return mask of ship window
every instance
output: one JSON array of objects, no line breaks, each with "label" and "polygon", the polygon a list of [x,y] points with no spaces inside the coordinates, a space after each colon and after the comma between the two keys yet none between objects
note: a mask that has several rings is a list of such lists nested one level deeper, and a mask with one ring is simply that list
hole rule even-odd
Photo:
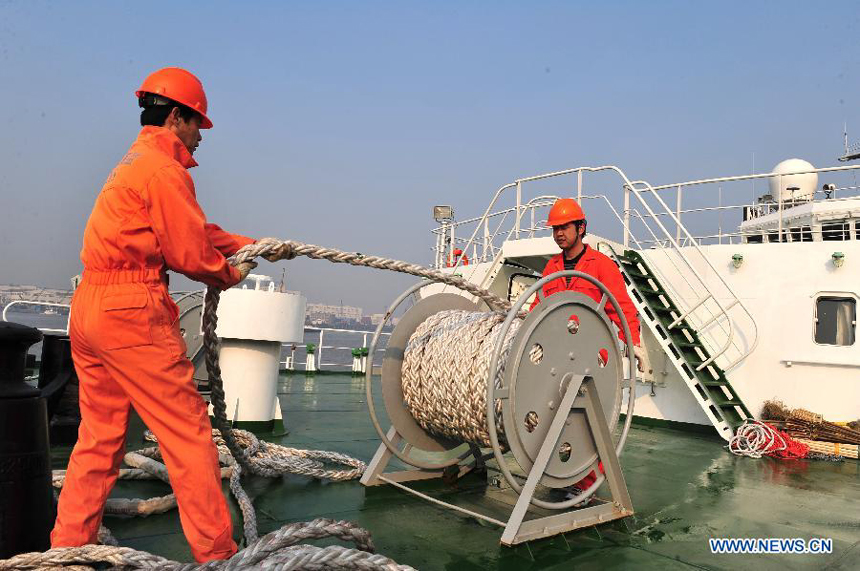
[{"label": "ship window", "polygon": [[796,227],[790,229],[791,239],[792,242],[797,242],[801,241],[801,228]]},{"label": "ship window", "polygon": [[860,240],[860,220],[859,220],[855,222],[855,239]]},{"label": "ship window", "polygon": [[856,324],[856,300],[852,298],[823,296],[816,299],[815,330],[815,342],[819,344],[845,346],[854,344]]},{"label": "ship window", "polygon": [[768,232],[767,237],[768,235],[768,242],[778,242],[779,240],[778,232]]},{"label": "ship window", "polygon": [[810,226],[804,226],[801,228],[802,236],[802,240],[800,241],[807,242],[812,242],[813,238],[812,231]]},{"label": "ship window", "polygon": [[[756,234],[754,235],[750,235],[746,237],[746,242],[749,243],[762,243],[763,239],[762,235],[760,234]],[[858,232],[860,232],[860,229],[858,229]]]},{"label": "ship window", "polygon": [[822,225],[822,239],[825,241],[842,241],[850,239],[850,228],[848,222],[841,222],[834,224],[826,224]]}]

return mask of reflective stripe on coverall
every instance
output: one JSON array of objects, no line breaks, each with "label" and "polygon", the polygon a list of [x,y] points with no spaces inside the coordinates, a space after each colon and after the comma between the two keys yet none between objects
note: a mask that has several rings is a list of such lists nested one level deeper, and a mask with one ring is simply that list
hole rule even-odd
[{"label": "reflective stripe on coverall", "polygon": [[207,221],[196,200],[193,182],[186,169],[197,165],[178,137],[166,128],[147,126],[109,177],[97,199],[85,231],[81,258],[84,265],[83,280],[73,296],[70,323],[72,355],[80,383],[81,424],[59,501],[57,519],[52,535],[52,547],[77,546],[96,542],[104,504],[115,483],[124,452],[130,405],[157,437],[177,500],[183,530],[197,562],[227,558],[236,552],[229,510],[222,492],[218,460],[205,405],[193,382],[193,366],[186,356],[186,346],[179,331],[178,308],[169,295],[165,278],[166,268],[224,290],[238,282],[241,274],[224,259],[253,239],[228,233]]},{"label": "reflective stripe on coverall", "polygon": [[[634,345],[640,345],[639,321],[635,307],[627,291],[625,283],[618,267],[610,258],[585,244],[586,250],[574,269],[590,275],[602,282],[615,297],[628,323]],[[566,290],[581,292],[599,303],[603,293],[593,284],[581,278],[572,278],[568,284],[566,278],[558,278],[544,285],[543,290],[544,297]],[[546,265],[542,274],[544,277],[553,273],[564,270],[563,253],[550,259]],[[612,305],[607,302],[605,309],[608,317],[619,329],[618,335],[620,340],[625,341],[622,324],[619,316]],[[583,490],[589,488],[596,479],[596,472],[592,471],[575,485]],[[537,295],[530,307],[530,312],[538,303]],[[597,465],[602,474],[604,470],[602,462]]]}]

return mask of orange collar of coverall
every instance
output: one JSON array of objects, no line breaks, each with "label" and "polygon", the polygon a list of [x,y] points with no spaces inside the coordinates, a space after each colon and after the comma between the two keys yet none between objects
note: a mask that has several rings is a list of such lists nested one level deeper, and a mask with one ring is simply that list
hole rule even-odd
[{"label": "orange collar of coverall", "polygon": [[138,136],[137,142],[153,147],[163,152],[174,159],[187,169],[198,165],[178,136],[168,129],[163,127],[153,126],[144,126]]}]

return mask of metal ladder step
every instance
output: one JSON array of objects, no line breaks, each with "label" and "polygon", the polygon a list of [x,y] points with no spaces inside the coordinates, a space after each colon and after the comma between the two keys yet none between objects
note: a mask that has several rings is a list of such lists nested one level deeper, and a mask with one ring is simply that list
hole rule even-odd
[{"label": "metal ladder step", "polygon": [[720,407],[720,410],[726,422],[731,428],[732,432],[745,421],[745,418],[739,414],[735,408],[733,407],[724,408]]},{"label": "metal ladder step", "polygon": [[711,379],[709,380],[700,380],[701,384],[707,387],[721,387],[725,386],[730,387],[728,380],[724,379]]},{"label": "metal ladder step", "polygon": [[[652,327],[659,341],[664,344],[664,349],[674,347],[675,354],[669,356],[720,434],[727,439],[744,420],[752,417],[719,366],[713,362],[700,371],[695,369],[712,357],[697,333],[685,319],[670,327],[683,313],[668,294],[640,255],[628,249],[622,256],[614,256],[626,278],[629,285],[638,292],[639,303],[651,312],[641,317]],[[668,340],[663,333],[658,334],[658,325],[662,325]]]},{"label": "metal ladder step", "polygon": [[713,401],[720,407],[727,407],[744,406],[741,400],[736,397],[729,397],[725,395],[719,390],[714,390],[710,396]]},{"label": "metal ladder step", "polygon": [[651,274],[646,274],[636,270],[629,269],[625,271],[632,277],[645,280],[650,279],[655,279]]}]

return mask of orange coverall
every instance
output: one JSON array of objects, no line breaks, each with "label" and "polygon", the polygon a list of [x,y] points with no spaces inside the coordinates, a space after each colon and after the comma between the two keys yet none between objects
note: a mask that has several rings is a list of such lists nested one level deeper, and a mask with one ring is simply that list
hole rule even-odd
[{"label": "orange coverall", "polygon": [[239,282],[241,274],[224,259],[254,240],[226,232],[207,221],[196,200],[194,185],[187,169],[197,164],[178,137],[166,128],[146,126],[108,178],[97,200],[85,230],[81,259],[84,265],[83,280],[73,296],[70,326],[72,353],[80,384],[81,425],[59,500],[57,520],[52,534],[52,547],[77,546],[96,542],[105,502],[115,483],[125,447],[125,439],[131,405],[157,437],[177,500],[183,530],[197,562],[230,557],[236,551],[230,514],[221,487],[220,472],[207,409],[193,382],[193,368],[178,326],[178,309],[168,293],[165,270],[170,269],[223,290]]},{"label": "orange coverall", "polygon": [[[586,249],[576,266],[575,270],[591,275],[603,283],[615,297],[628,323],[634,345],[640,345],[639,321],[635,307],[629,296],[622,276],[617,266],[610,258],[585,244]],[[573,278],[567,283],[568,278],[558,278],[544,285],[543,290],[544,297],[566,290],[581,292],[599,303],[603,293],[593,284],[581,278]],[[550,259],[542,272],[544,277],[564,269],[563,253]],[[607,302],[605,309],[608,317],[619,329],[619,339],[625,341],[621,319],[612,305]],[[596,472],[592,471],[575,485],[584,491],[596,481]],[[536,297],[529,309],[531,310],[539,303]],[[598,465],[601,474],[604,470],[601,461]]]},{"label": "orange coverall", "polygon": [[[603,283],[615,297],[628,323],[634,345],[640,345],[640,337],[638,316],[634,305],[628,294],[623,278],[617,266],[610,258],[585,244],[586,249],[576,266],[575,270],[591,275]],[[580,292],[599,302],[603,293],[593,284],[581,278],[573,278],[567,283],[568,278],[557,278],[543,286],[543,296],[546,297],[558,292],[567,290]],[[563,254],[558,254],[549,260],[544,269],[543,273],[544,277],[556,272],[564,270]],[[612,305],[607,302],[605,309],[608,317],[619,329],[619,339],[624,340],[622,321]],[[536,297],[529,309],[531,310],[539,303]]]}]

